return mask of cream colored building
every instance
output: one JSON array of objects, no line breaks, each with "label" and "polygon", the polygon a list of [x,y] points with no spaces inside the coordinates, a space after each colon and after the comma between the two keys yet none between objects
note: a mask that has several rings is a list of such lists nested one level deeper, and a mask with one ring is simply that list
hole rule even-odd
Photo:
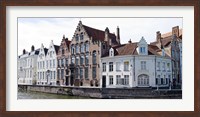
[{"label": "cream colored building", "polygon": [[35,50],[34,46],[31,47],[31,52],[27,52],[26,50],[23,50],[23,54],[19,56],[18,57],[18,84],[34,85],[36,84],[37,74],[37,58],[39,51],[40,50]]},{"label": "cream colored building", "polygon": [[[170,83],[172,80],[172,70],[171,61],[170,57],[165,54],[164,49],[163,51],[157,47],[156,46],[147,44],[147,43],[143,37],[138,43],[132,43],[130,40],[128,44],[123,44],[119,46],[114,46],[110,48],[109,55],[105,57],[101,58],[101,73],[102,71],[101,78],[102,76],[101,82],[101,86],[104,87],[110,88],[129,87],[168,87]],[[160,54],[160,50],[161,52],[163,54]]]}]

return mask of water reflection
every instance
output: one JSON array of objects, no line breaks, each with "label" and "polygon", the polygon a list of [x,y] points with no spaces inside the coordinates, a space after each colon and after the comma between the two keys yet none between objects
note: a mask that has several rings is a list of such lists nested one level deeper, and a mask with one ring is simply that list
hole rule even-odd
[{"label": "water reflection", "polygon": [[90,99],[87,97],[71,96],[63,95],[52,94],[39,92],[27,91],[28,92],[22,91],[18,91],[18,99]]}]

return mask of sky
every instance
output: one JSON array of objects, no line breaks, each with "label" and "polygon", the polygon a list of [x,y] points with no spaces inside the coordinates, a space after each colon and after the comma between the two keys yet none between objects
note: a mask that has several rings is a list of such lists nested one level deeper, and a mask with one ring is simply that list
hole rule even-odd
[{"label": "sky", "polygon": [[179,29],[183,27],[182,24],[182,18],[18,18],[18,55],[21,55],[23,50],[24,49],[29,52],[31,50],[31,46],[34,45],[36,49],[40,48],[42,43],[43,43],[44,47],[49,48],[49,46],[52,39],[55,45],[60,45],[62,39],[64,34],[69,40],[71,40],[79,21],[81,20],[83,24],[93,28],[99,29],[104,31],[106,27],[108,27],[110,31],[110,33],[115,33],[116,35],[116,29],[118,25],[120,29],[120,34],[121,44],[127,43],[131,39],[132,42],[139,42],[142,36],[144,37],[147,42],[148,43],[152,42],[156,40],[156,32],[159,31],[163,34],[171,31],[173,26],[179,26]]}]

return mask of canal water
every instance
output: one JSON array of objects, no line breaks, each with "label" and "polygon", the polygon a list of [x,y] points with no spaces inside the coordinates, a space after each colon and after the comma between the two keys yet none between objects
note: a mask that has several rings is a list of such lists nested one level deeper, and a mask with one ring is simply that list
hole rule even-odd
[{"label": "canal water", "polygon": [[27,91],[28,92],[24,91],[18,91],[18,97],[17,95],[18,99],[88,99],[90,98],[86,97],[72,96],[62,95],[52,94],[39,92]]}]

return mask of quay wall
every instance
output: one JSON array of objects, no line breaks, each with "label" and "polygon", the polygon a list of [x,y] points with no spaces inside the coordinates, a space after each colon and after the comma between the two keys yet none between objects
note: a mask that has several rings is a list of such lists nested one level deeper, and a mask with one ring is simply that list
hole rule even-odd
[{"label": "quay wall", "polygon": [[148,98],[164,98],[181,99],[182,97],[182,90],[174,90],[162,89],[158,90],[149,88],[110,88],[99,88],[81,87],[75,87],[57,86],[52,86],[34,85],[18,85],[18,90],[25,91],[32,91],[48,93],[65,95],[76,96],[81,96],[93,98],[103,98],[107,99],[111,98],[114,99],[133,98],[143,99]]}]

